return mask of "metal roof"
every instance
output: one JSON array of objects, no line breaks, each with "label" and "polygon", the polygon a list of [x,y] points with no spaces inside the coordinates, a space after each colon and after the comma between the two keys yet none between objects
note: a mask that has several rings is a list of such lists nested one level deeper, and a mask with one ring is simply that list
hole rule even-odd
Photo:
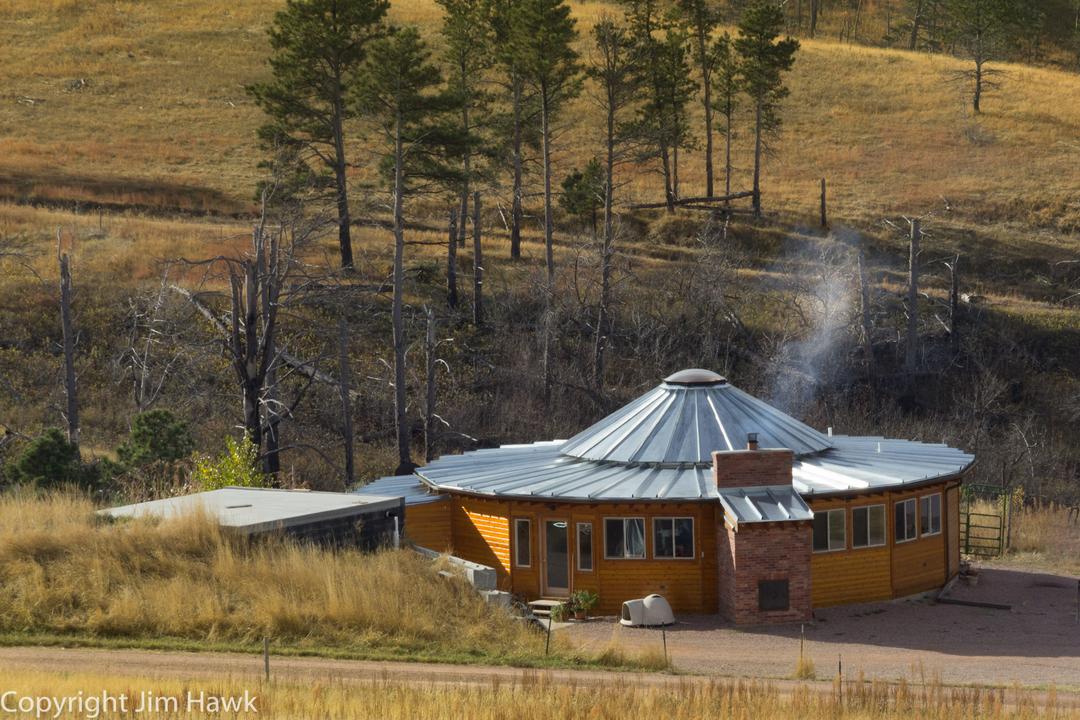
[{"label": "metal roof", "polygon": [[802,494],[836,494],[884,489],[920,483],[961,474],[974,463],[975,456],[941,443],[927,443],[871,436],[831,436],[835,448],[816,456],[796,459],[793,466],[793,486]]},{"label": "metal roof", "polygon": [[390,476],[380,478],[352,491],[352,494],[366,496],[380,496],[403,497],[405,502],[406,506],[431,503],[446,500],[445,496],[436,494],[415,475],[408,476]]},{"label": "metal roof", "polygon": [[809,520],[813,519],[813,513],[803,499],[791,486],[785,485],[739,488],[723,488],[719,490],[719,499],[728,514],[738,523],[748,523]]},{"label": "metal roof", "polygon": [[362,497],[343,493],[256,488],[229,487],[220,489],[106,509],[99,513],[115,518],[130,517],[157,517],[163,519],[172,519],[202,511],[216,519],[221,526],[249,533],[263,532],[400,507],[401,498],[371,495]]},{"label": "metal roof", "polygon": [[[562,499],[574,501],[713,500],[721,497],[713,481],[711,466],[700,464],[666,466],[587,461],[563,454],[564,440],[522,445],[512,445],[440,457],[416,473],[433,487],[484,495],[536,499]],[[832,436],[834,447],[812,457],[796,458],[793,468],[793,489],[802,495],[851,493],[898,487],[958,475],[973,463],[974,456],[944,445],[880,438]]]},{"label": "metal roof", "polygon": [[828,437],[728,383],[722,377],[706,371],[694,370],[678,373],[657,387],[567,441],[561,451],[564,455],[587,460],[628,463],[647,463],[672,466],[683,464],[711,464],[711,452],[745,449],[748,433],[757,433],[760,446],[791,449],[797,457],[818,453],[833,446]]}]

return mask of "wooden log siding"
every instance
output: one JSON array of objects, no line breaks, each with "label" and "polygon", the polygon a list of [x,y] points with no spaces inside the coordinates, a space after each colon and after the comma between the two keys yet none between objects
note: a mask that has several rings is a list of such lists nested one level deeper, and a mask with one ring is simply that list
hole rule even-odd
[{"label": "wooden log siding", "polygon": [[[449,527],[438,518],[438,509],[419,510],[418,518],[430,514],[421,524],[419,532],[428,533],[427,546],[436,545],[439,537],[449,537],[455,555],[496,568],[501,588],[529,600],[543,596],[544,562],[542,525],[545,520],[567,521],[571,590],[590,589],[600,597],[597,614],[617,614],[623,601],[655,593],[665,595],[677,613],[718,613],[720,572],[716,529],[723,520],[720,504],[713,502],[568,503],[497,500],[454,494],[447,499]],[[850,498],[808,499],[813,511],[843,508],[846,512],[846,549],[811,555],[811,600],[814,607],[882,600],[940,588],[959,568],[959,493],[954,483],[943,482],[908,491],[867,494]],[[894,503],[942,492],[942,532],[897,545],[894,539]],[[695,555],[689,559],[654,559],[652,519],[667,517],[694,517],[695,527]],[[645,559],[606,559],[604,549],[604,518],[639,517],[645,519]],[[886,543],[883,547],[852,548],[852,508],[885,504]],[[530,520],[531,561],[529,567],[513,566],[513,520],[519,518]],[[593,524],[593,571],[578,570],[576,526],[584,521]],[[423,505],[408,509],[409,518]]]},{"label": "wooden log siding", "polygon": [[438,501],[406,506],[405,517],[405,538],[417,545],[439,552],[452,548],[451,515],[452,504],[449,497]]},{"label": "wooden log siding", "polygon": [[[814,553],[811,561],[812,603],[816,607],[889,599],[940,588],[954,573],[951,568],[959,566],[959,541],[951,539],[958,530],[958,502],[955,510],[950,506],[951,496],[946,494],[947,483],[939,483],[912,490],[862,495],[854,498],[808,499],[810,506],[816,513],[842,507],[846,512],[846,548],[841,551]],[[897,544],[894,538],[894,508],[896,503],[912,498],[916,498],[916,512],[920,512],[918,498],[942,492],[942,533],[924,536],[921,529],[917,539]],[[852,542],[852,508],[884,503],[886,512],[886,545],[874,548],[854,548]],[[946,537],[950,544],[946,550]]]},{"label": "wooden log siding", "polygon": [[[466,496],[454,496],[453,504],[452,542],[455,554],[465,559],[495,567],[499,574],[500,586],[529,600],[543,596],[544,564],[542,524],[547,520],[567,521],[571,592],[583,588],[596,592],[600,599],[595,612],[601,614],[619,613],[623,601],[656,593],[664,595],[678,613],[716,613],[718,585],[716,565],[715,525],[718,511],[717,503],[554,503],[519,501],[496,501]],[[687,559],[654,559],[652,519],[667,517],[694,517],[695,556]],[[608,559],[604,557],[604,518],[640,517],[645,520],[646,557],[642,559]],[[530,520],[531,560],[529,568],[512,565],[514,545],[513,522],[516,518]],[[593,532],[593,571],[578,570],[576,526],[584,522],[592,523]]]},{"label": "wooden log siding", "polygon": [[500,589],[510,590],[510,545],[511,515],[509,502],[460,496],[451,498],[453,504],[451,515],[454,554],[464,559],[490,566],[496,570]]}]

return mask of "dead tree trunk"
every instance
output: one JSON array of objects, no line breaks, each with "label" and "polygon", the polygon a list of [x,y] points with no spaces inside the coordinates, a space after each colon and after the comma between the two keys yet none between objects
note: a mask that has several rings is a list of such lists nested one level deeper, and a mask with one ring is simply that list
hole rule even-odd
[{"label": "dead tree trunk", "polygon": [[447,271],[447,303],[449,308],[456,309],[458,302],[457,277],[457,210],[452,208],[450,212],[448,240]]},{"label": "dead tree trunk", "polygon": [[424,434],[425,452],[425,461],[430,462],[435,456],[435,412],[437,392],[436,381],[436,323],[434,311],[429,308],[427,312],[427,323],[424,348],[426,372],[425,387]]},{"label": "dead tree trunk", "polygon": [[826,180],[823,176],[820,185],[820,224],[823,229],[828,227],[827,213]]},{"label": "dead tree trunk", "polygon": [[80,442],[80,426],[76,371],[74,362],[75,344],[75,334],[72,317],[72,280],[69,255],[61,251],[61,231],[57,230],[57,234],[60,281],[60,304],[65,375],[66,415],[68,441],[78,449]]},{"label": "dead tree trunk", "polygon": [[958,253],[955,257],[952,263],[947,265],[950,271],[949,317],[949,336],[951,349],[955,352],[959,349],[960,338],[958,325],[959,321],[959,273],[958,266],[960,257]]},{"label": "dead tree trunk", "polygon": [[474,324],[477,328],[482,327],[484,321],[482,289],[483,279],[483,264],[480,214],[481,210],[480,193],[475,191],[473,198],[473,223],[474,297],[473,320]]},{"label": "dead tree trunk", "polygon": [[858,267],[860,290],[861,319],[864,353],[868,373],[872,378],[875,368],[875,360],[873,346],[872,325],[869,288],[866,275],[865,260],[865,253],[860,249],[858,256]]},{"label": "dead tree trunk", "polygon": [[348,323],[343,313],[338,318],[338,388],[342,414],[341,433],[343,442],[344,462],[344,483],[346,488],[350,488],[355,482],[353,409],[350,391],[351,385],[351,365],[349,357],[349,341]]},{"label": "dead tree trunk", "polygon": [[915,374],[918,357],[918,325],[919,321],[918,298],[918,288],[919,276],[918,257],[920,249],[921,233],[921,222],[918,218],[910,220],[909,269],[909,282],[907,302],[907,336],[905,348],[905,368],[910,377]]},{"label": "dead tree trunk", "polygon": [[511,259],[520,259],[521,253],[521,227],[523,220],[523,208],[522,204],[523,188],[523,138],[522,117],[523,91],[521,79],[516,76],[512,79],[513,87],[513,146],[512,150],[513,180],[513,187],[511,229]]},{"label": "dead tree trunk", "polygon": [[410,435],[407,417],[406,372],[406,343],[403,311],[404,301],[404,255],[405,249],[403,205],[404,199],[404,165],[405,153],[403,137],[403,120],[399,111],[395,124],[395,150],[393,215],[395,246],[393,277],[392,323],[394,358],[394,392],[395,424],[398,452],[398,465],[394,474],[401,475],[411,474],[415,466],[411,460],[410,445]]}]

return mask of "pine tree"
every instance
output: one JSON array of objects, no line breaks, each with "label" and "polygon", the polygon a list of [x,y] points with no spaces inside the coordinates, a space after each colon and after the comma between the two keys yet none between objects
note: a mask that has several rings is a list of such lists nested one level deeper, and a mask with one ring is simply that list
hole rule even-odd
[{"label": "pine tree", "polygon": [[732,144],[734,136],[734,118],[738,105],[738,96],[740,92],[740,74],[738,58],[735,52],[732,37],[725,32],[713,45],[711,50],[713,74],[712,78],[715,84],[715,109],[724,120],[723,133],[725,140],[725,195],[731,195],[732,159]]},{"label": "pine tree", "polygon": [[524,217],[523,205],[524,161],[524,152],[527,147],[535,148],[538,139],[530,120],[535,115],[534,98],[528,93],[521,65],[522,58],[513,38],[522,6],[518,0],[486,0],[487,21],[492,38],[493,59],[499,71],[495,76],[497,84],[501,85],[509,99],[510,108],[509,117],[495,116],[494,121],[498,133],[507,148],[512,171],[512,189],[510,231],[510,254],[512,259],[519,259],[521,254],[521,229]]},{"label": "pine tree", "polygon": [[[487,20],[487,0],[437,0],[445,12],[442,33],[445,43],[445,56],[450,67],[449,84],[453,91],[459,95],[461,107],[460,116],[461,130],[466,135],[474,134],[479,116],[485,113],[490,99],[482,87],[483,75],[493,64],[491,27]],[[466,145],[461,161],[463,178],[459,190],[459,218],[468,218],[468,199],[471,193],[470,184],[477,176],[472,145]],[[467,235],[467,224],[463,221],[458,224],[458,244],[463,245]]]},{"label": "pine tree", "polygon": [[710,197],[714,196],[713,123],[712,82],[711,78],[714,55],[710,52],[712,35],[720,20],[720,12],[707,0],[677,0],[676,4],[679,10],[683,22],[693,41],[695,58],[701,78],[702,98],[704,113],[705,135],[705,153],[706,195]]},{"label": "pine tree", "polygon": [[782,12],[772,0],[756,0],[747,7],[738,25],[739,35],[733,44],[739,59],[741,87],[751,100],[754,113],[754,140],[753,209],[756,216],[761,215],[761,199],[760,184],[762,155],[765,148],[765,135],[777,132],[781,123],[778,113],[779,103],[790,93],[783,83],[782,74],[793,66],[795,54],[799,47],[799,42],[792,38],[778,39],[783,28],[784,20]]},{"label": "pine tree", "polygon": [[1022,23],[1025,16],[1021,0],[945,0],[945,11],[948,22],[948,36],[975,64],[971,70],[959,72],[958,77],[972,82],[972,107],[975,113],[981,113],[981,100],[986,91],[997,86],[996,77],[1000,72],[985,65],[1001,53],[1012,31]]},{"label": "pine tree", "polygon": [[408,474],[415,467],[411,459],[409,426],[406,413],[406,344],[404,321],[404,289],[405,211],[407,198],[431,183],[459,183],[462,177],[456,161],[470,141],[450,118],[460,112],[460,95],[441,89],[442,80],[438,69],[431,61],[431,54],[414,27],[405,27],[374,43],[355,97],[356,105],[376,128],[381,138],[382,169],[391,188],[395,245],[392,311],[396,434],[399,454],[398,474]]},{"label": "pine tree", "polygon": [[346,99],[372,40],[386,32],[383,21],[389,6],[388,0],[289,0],[285,8],[276,14],[269,33],[273,53],[269,60],[272,76],[270,81],[249,86],[248,90],[270,119],[258,131],[259,138],[278,155],[283,148],[290,148],[298,161],[331,174],[336,203],[341,267],[349,268],[353,265],[346,170],[348,165],[345,148],[345,124],[354,114]]},{"label": "pine tree", "polygon": [[661,18],[656,0],[627,0],[627,13],[634,50],[634,62],[640,73],[640,82],[645,90],[645,101],[640,110],[637,125],[643,151],[638,160],[659,159],[663,176],[665,200],[669,212],[673,212],[678,194],[677,183],[677,149],[689,141],[686,107],[697,88],[690,76],[686,35]]},{"label": "pine tree", "polygon": [[552,380],[552,346],[554,342],[555,311],[554,302],[555,280],[552,175],[552,125],[556,114],[568,101],[579,93],[581,88],[580,66],[573,45],[577,38],[574,21],[564,0],[519,0],[519,8],[512,18],[511,41],[517,54],[522,78],[536,91],[540,106],[543,175],[545,259],[547,274],[543,342],[543,385],[545,402],[549,399]]},{"label": "pine tree", "polygon": [[577,95],[581,88],[580,66],[577,53],[573,47],[577,37],[574,20],[564,0],[520,0],[520,11],[513,17],[512,41],[516,46],[523,77],[536,91],[540,104],[544,185],[544,224],[546,264],[549,284],[554,282],[552,173],[551,162],[552,125],[555,116],[569,100]]}]

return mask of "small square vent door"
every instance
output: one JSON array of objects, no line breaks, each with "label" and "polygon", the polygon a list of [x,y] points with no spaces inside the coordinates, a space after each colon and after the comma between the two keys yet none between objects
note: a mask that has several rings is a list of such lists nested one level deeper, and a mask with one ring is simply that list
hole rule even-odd
[{"label": "small square vent door", "polygon": [[790,608],[789,591],[789,582],[786,578],[781,580],[769,580],[759,581],[758,587],[759,597],[759,611],[785,611]]}]

